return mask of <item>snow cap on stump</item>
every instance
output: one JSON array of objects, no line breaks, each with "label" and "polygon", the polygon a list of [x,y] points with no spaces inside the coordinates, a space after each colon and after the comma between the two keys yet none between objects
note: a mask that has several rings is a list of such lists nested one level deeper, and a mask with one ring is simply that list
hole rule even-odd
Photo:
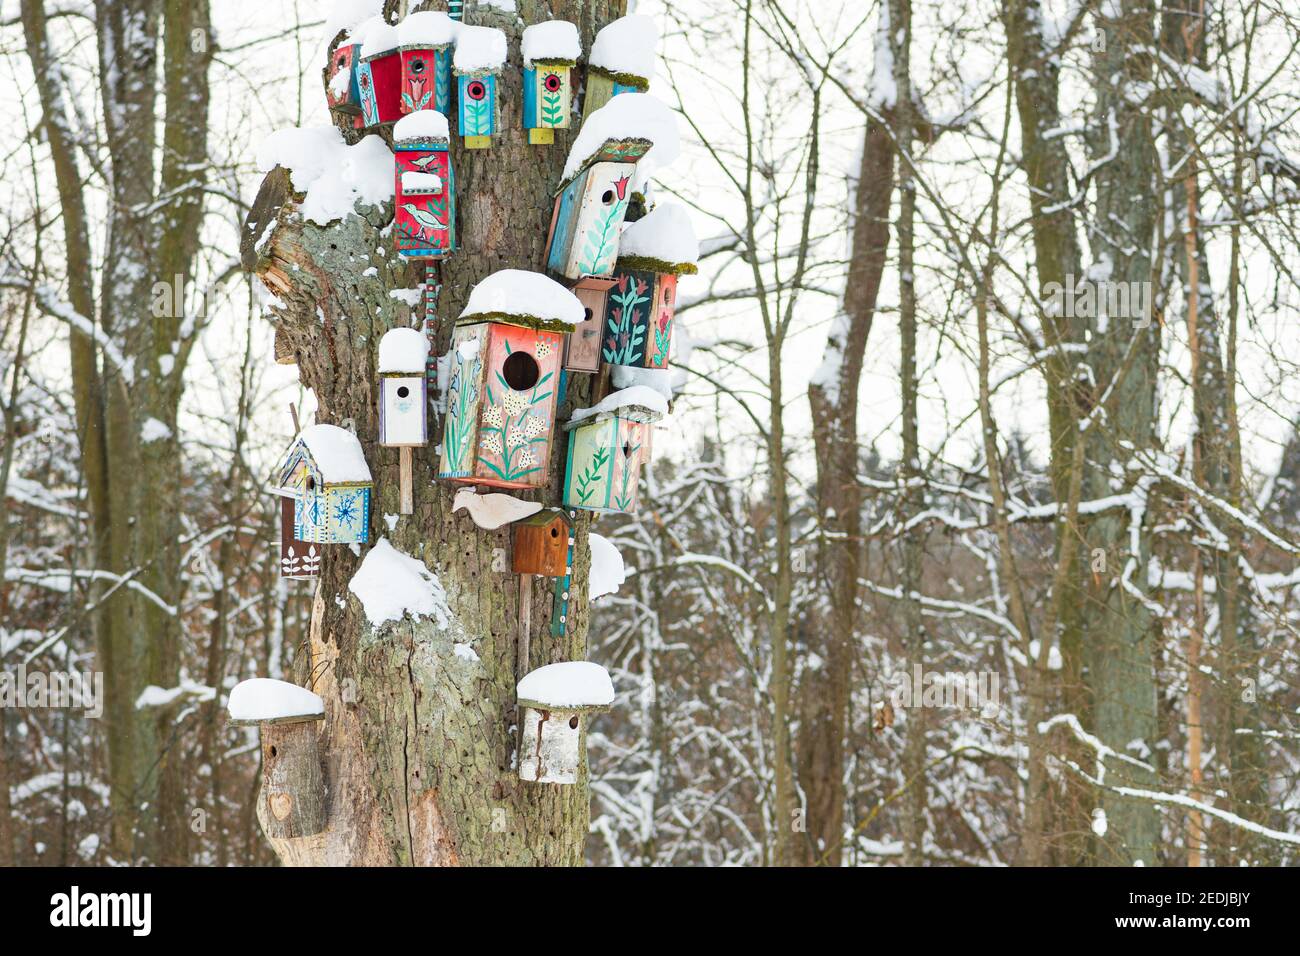
[{"label": "snow cap on stump", "polygon": [[436,110],[424,109],[407,114],[397,121],[393,128],[393,144],[410,145],[446,145],[449,141],[449,128],[446,116]]},{"label": "snow cap on stump", "polygon": [[378,363],[378,374],[423,374],[426,370],[426,365],[429,351],[429,342],[425,334],[415,328],[395,328],[386,332],[380,341]]},{"label": "snow cap on stump", "polygon": [[534,670],[517,683],[518,705],[539,710],[568,711],[596,711],[608,709],[614,700],[614,689],[608,672],[601,665],[584,661],[554,663]]},{"label": "snow cap on stump", "polygon": [[621,84],[644,90],[655,72],[656,48],[659,38],[657,23],[651,16],[631,14],[613,21],[600,30],[595,37],[588,60],[589,67],[605,74]]},{"label": "snow cap on stump", "polygon": [[676,117],[662,101],[647,93],[625,93],[614,97],[586,120],[573,142],[562,176],[563,181],[568,182],[608,145],[632,142],[648,146],[641,161],[660,168],[675,161],[681,150]]},{"label": "snow cap on stump", "polygon": [[473,289],[458,321],[464,324],[485,321],[502,322],[550,331],[569,332],[585,319],[585,310],[580,300],[568,289],[543,274],[524,270],[507,269],[496,272],[479,282]]},{"label": "snow cap on stump", "polygon": [[644,217],[626,227],[620,238],[619,251],[619,264],[624,268],[679,275],[694,274],[698,271],[699,245],[688,213],[681,204],[661,201]]},{"label": "snow cap on stump", "polygon": [[228,701],[228,712],[232,722],[241,724],[284,723],[323,719],[324,710],[322,698],[304,687],[279,680],[264,678],[253,678],[241,682],[232,689]]},{"label": "snow cap on stump", "polygon": [[554,20],[527,26],[522,37],[522,53],[524,65],[530,69],[537,64],[574,66],[581,54],[581,44],[576,24],[566,21]]}]

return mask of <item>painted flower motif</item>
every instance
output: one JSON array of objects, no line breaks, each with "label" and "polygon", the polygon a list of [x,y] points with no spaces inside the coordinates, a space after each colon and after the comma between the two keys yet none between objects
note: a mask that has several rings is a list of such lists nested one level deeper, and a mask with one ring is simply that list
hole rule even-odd
[{"label": "painted flower motif", "polygon": [[487,408],[484,414],[484,420],[487,426],[500,428],[504,422],[501,406],[492,405]]},{"label": "painted flower motif", "polygon": [[530,438],[535,438],[545,433],[546,429],[546,424],[543,419],[535,415],[531,415],[526,418],[524,425],[525,434]]},{"label": "painted flower motif", "polygon": [[537,344],[536,350],[536,354],[539,359],[547,357],[552,350],[551,344],[546,341],[542,341]]},{"label": "painted flower motif", "polygon": [[508,430],[507,443],[509,447],[514,448],[524,444],[526,440],[525,431],[517,426]]},{"label": "painted flower motif", "polygon": [[512,416],[520,414],[528,405],[528,398],[524,393],[512,391],[506,394],[504,398],[504,402],[507,413]]},{"label": "painted flower motif", "polygon": [[502,442],[498,433],[484,436],[481,443],[483,450],[490,454],[501,454],[503,450]]},{"label": "painted flower motif", "polygon": [[518,461],[520,468],[527,468],[536,464],[536,459],[531,449],[524,449],[519,456]]},{"label": "painted flower motif", "polygon": [[470,100],[479,101],[483,100],[486,95],[486,86],[481,80],[472,80],[466,87],[466,95]]},{"label": "painted flower motif", "polygon": [[553,93],[559,91],[562,86],[562,81],[559,75],[555,73],[547,73],[543,80],[543,84],[546,90]]}]

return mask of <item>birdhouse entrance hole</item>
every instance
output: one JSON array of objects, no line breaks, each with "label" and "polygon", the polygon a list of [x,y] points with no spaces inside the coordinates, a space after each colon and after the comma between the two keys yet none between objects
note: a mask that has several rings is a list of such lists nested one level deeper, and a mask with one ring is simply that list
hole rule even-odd
[{"label": "birdhouse entrance hole", "polygon": [[404,385],[398,387],[397,392],[398,397],[402,398],[406,398],[409,396],[410,392],[409,388]]},{"label": "birdhouse entrance hole", "polygon": [[572,729],[577,729],[579,722],[579,718],[576,714],[569,720],[569,727]]},{"label": "birdhouse entrance hole", "polygon": [[306,486],[309,491],[314,490],[316,485],[314,477],[308,476],[306,480]]},{"label": "birdhouse entrance hole", "polygon": [[605,206],[609,206],[614,203],[615,195],[614,191],[611,189],[606,189],[602,195],[602,202]]},{"label": "birdhouse entrance hole", "polygon": [[526,391],[537,384],[540,374],[538,363],[530,354],[520,351],[515,351],[508,356],[502,366],[502,374],[508,386],[515,391]]},{"label": "birdhouse entrance hole", "polygon": [[632,455],[633,450],[630,441],[625,441],[622,450],[624,456],[630,458]]}]

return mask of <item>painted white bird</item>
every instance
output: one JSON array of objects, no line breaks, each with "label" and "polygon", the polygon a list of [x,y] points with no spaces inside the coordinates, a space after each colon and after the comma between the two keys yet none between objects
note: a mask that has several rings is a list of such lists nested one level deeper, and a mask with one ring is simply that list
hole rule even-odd
[{"label": "painted white bird", "polygon": [[438,219],[426,209],[422,209],[410,203],[403,203],[402,207],[416,222],[420,228],[422,238],[426,231],[431,239],[434,232],[446,229],[446,224]]},{"label": "painted white bird", "polygon": [[503,526],[534,514],[542,509],[541,503],[523,501],[507,494],[493,493],[481,495],[468,488],[462,488],[456,494],[453,505],[453,511],[468,510],[476,525],[486,530],[495,530]]}]

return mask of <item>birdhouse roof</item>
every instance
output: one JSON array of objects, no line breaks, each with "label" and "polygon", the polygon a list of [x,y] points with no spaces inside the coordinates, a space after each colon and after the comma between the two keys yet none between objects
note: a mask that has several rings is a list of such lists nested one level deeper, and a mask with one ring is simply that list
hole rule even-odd
[{"label": "birdhouse roof", "polygon": [[657,166],[664,166],[675,160],[680,151],[676,117],[663,102],[647,93],[625,93],[614,97],[587,118],[574,140],[561,178],[565,184],[607,149],[607,144],[617,144],[631,141],[650,144],[650,148],[641,156],[627,156],[628,162],[648,161]]},{"label": "birdhouse roof", "polygon": [[502,68],[507,58],[507,42],[505,33],[501,29],[479,26],[465,26],[460,29],[453,58],[453,69],[458,74],[468,74],[496,72]]},{"label": "birdhouse roof", "polygon": [[518,527],[548,527],[557,522],[562,522],[565,526],[569,526],[569,519],[562,509],[544,509],[516,523]]},{"label": "birdhouse roof", "polygon": [[396,328],[385,333],[380,341],[378,363],[378,373],[383,374],[421,374],[425,372],[429,349],[429,342],[425,334],[415,328]]},{"label": "birdhouse roof", "polygon": [[613,702],[615,694],[611,679],[605,668],[592,662],[574,661],[547,665],[530,672],[517,684],[518,704],[539,709],[573,711],[607,709]]},{"label": "birdhouse roof", "polygon": [[667,401],[659,391],[644,385],[635,385],[611,393],[595,406],[574,410],[564,428],[568,430],[615,416],[634,421],[649,423],[659,421],[668,411]]},{"label": "birdhouse roof", "polygon": [[573,66],[581,55],[581,44],[576,24],[567,21],[553,20],[527,26],[522,37],[522,54],[525,66],[531,68],[537,63]]},{"label": "birdhouse roof", "polygon": [[374,12],[380,5],[369,0],[336,0],[326,20],[325,37],[332,38],[341,31],[347,32],[340,46],[359,42],[372,21],[383,19]]},{"label": "birdhouse roof", "polygon": [[422,143],[445,145],[449,139],[449,130],[447,118],[443,113],[430,109],[421,109],[408,114],[397,121],[393,128],[393,144],[408,145]]},{"label": "birdhouse roof", "polygon": [[699,254],[699,245],[688,213],[681,204],[661,201],[647,215],[626,227],[620,238],[618,253],[620,264],[628,268],[670,273],[681,275],[696,273]]},{"label": "birdhouse roof", "polygon": [[363,59],[383,55],[398,49],[400,42],[397,28],[387,23],[381,18],[376,18],[365,23],[365,30],[362,36],[361,55]]},{"label": "birdhouse roof", "polygon": [[228,698],[228,712],[232,721],[242,723],[285,723],[322,718],[324,709],[322,698],[306,688],[280,680],[264,678],[255,678],[242,681],[233,688]]},{"label": "birdhouse roof", "polygon": [[651,16],[632,14],[613,21],[597,33],[588,58],[589,66],[607,73],[617,81],[630,86],[646,86],[655,72],[656,48],[659,38],[657,23]]},{"label": "birdhouse roof", "polygon": [[445,46],[457,39],[458,24],[449,17],[447,13],[438,11],[419,11],[408,15],[397,26],[399,45],[405,49],[431,48]]},{"label": "birdhouse roof", "polygon": [[361,444],[354,434],[338,426],[327,424],[317,424],[303,428],[290,450],[289,456],[299,441],[303,443],[321,474],[322,480],[329,484],[370,483],[372,479]]},{"label": "birdhouse roof", "polygon": [[458,322],[496,321],[555,331],[570,331],[585,319],[585,309],[580,300],[568,289],[546,276],[539,273],[523,270],[507,269],[493,273],[475,285]]}]

